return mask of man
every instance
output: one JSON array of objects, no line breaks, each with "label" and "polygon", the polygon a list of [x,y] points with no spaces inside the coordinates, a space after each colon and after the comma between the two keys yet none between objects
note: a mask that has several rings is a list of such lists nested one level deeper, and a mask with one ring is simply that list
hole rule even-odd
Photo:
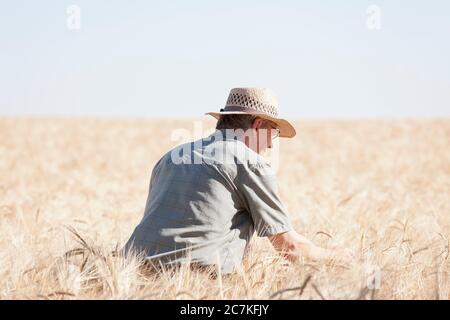
[{"label": "man", "polygon": [[[149,260],[164,264],[180,264],[188,261],[204,266],[217,265],[223,273],[231,273],[242,260],[249,242],[254,232],[261,237],[267,237],[276,249],[280,251],[288,260],[295,261],[301,258],[312,260],[325,260],[333,258],[337,254],[317,246],[293,229],[288,214],[279,197],[276,177],[268,162],[260,155],[268,148],[272,148],[272,140],[279,137],[293,138],[296,134],[294,127],[287,121],[278,117],[278,102],[269,89],[251,88],[236,88],[231,90],[225,108],[217,112],[207,113],[218,119],[216,132],[207,138],[177,147],[163,156],[153,169],[144,216],[125,246],[127,250],[143,251]],[[346,250],[340,250],[337,255],[344,256],[350,255]]]}]

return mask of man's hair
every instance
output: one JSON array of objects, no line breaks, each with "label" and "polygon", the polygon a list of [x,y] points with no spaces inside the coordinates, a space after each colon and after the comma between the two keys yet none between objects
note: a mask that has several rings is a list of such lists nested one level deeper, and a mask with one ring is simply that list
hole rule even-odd
[{"label": "man's hair", "polygon": [[229,115],[221,115],[217,123],[216,128],[217,129],[241,129],[246,130],[250,128],[253,122],[257,117],[252,115],[240,114],[233,114]]},{"label": "man's hair", "polygon": [[[244,131],[249,129],[254,121],[259,117],[255,115],[239,114],[232,114],[230,115],[221,115],[216,125],[216,129],[243,129]],[[263,128],[269,125],[270,121],[266,120],[263,120]]]}]

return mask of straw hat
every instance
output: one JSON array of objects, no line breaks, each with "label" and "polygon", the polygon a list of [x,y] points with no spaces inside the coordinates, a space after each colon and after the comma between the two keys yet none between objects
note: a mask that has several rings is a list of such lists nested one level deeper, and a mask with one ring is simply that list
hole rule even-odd
[{"label": "straw hat", "polygon": [[269,89],[265,88],[234,88],[230,91],[225,108],[221,109],[220,112],[213,112],[205,113],[219,119],[221,115],[234,114],[242,114],[257,115],[262,118],[274,122],[279,128],[281,137],[293,138],[296,134],[296,129],[286,120],[278,117],[278,103],[277,99]]}]

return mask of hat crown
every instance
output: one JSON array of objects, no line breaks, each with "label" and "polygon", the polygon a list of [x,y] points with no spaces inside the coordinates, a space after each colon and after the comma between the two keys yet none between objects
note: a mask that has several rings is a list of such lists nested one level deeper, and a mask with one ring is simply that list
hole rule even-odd
[{"label": "hat crown", "polygon": [[270,89],[264,88],[234,88],[230,91],[226,105],[224,111],[231,110],[235,107],[254,110],[253,111],[265,113],[274,117],[278,117],[278,101],[277,99]]}]

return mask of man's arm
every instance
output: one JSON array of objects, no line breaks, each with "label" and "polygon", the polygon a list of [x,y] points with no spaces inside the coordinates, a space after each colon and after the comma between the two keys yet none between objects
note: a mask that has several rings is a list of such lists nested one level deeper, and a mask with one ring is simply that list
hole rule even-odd
[{"label": "man's arm", "polygon": [[292,231],[276,234],[268,237],[273,246],[279,251],[283,253],[285,258],[291,261],[297,261],[302,258],[311,261],[325,261],[333,259],[343,260],[343,262],[349,262],[354,259],[354,255],[352,251],[347,249],[341,249],[329,250],[319,247],[309,240],[292,229]]}]

